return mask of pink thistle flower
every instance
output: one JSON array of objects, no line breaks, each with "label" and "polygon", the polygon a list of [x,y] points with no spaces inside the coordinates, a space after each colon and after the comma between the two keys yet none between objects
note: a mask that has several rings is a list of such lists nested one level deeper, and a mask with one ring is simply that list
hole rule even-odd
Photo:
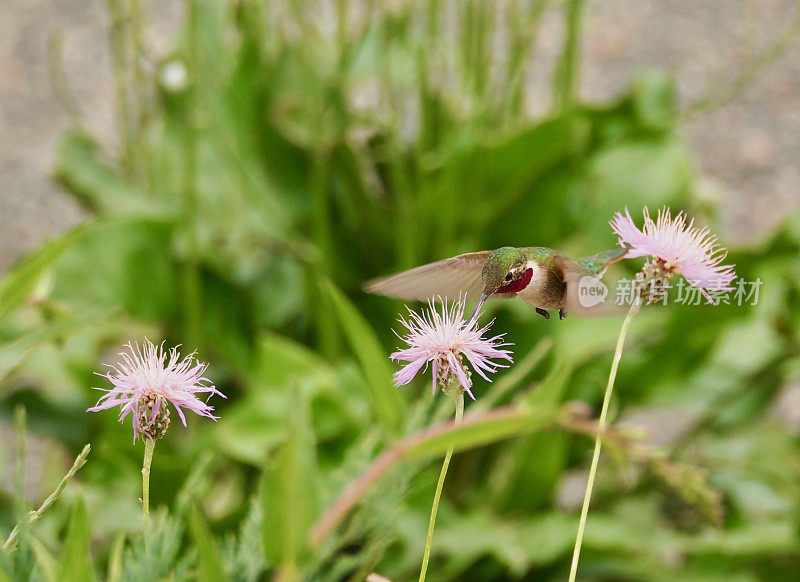
[{"label": "pink thistle flower", "polygon": [[214,420],[218,418],[212,414],[214,409],[195,395],[201,393],[216,394],[226,399],[204,375],[208,364],[196,362],[194,352],[181,359],[176,347],[170,348],[168,355],[163,348],[163,343],[157,347],[146,338],[142,347],[137,343],[125,344],[131,353],[120,352],[123,362],[116,365],[103,364],[112,370],[105,374],[96,373],[105,377],[114,385],[111,389],[96,388],[106,392],[89,411],[96,412],[120,406],[119,422],[131,413],[135,441],[141,433],[152,440],[163,435],[169,423],[168,401],[175,407],[182,423],[186,427],[183,408]]},{"label": "pink thistle flower", "polygon": [[481,336],[491,327],[491,323],[477,330],[477,317],[468,322],[464,320],[465,296],[449,306],[440,298],[441,312],[436,311],[433,299],[429,300],[429,309],[419,314],[408,308],[409,320],[400,317],[399,321],[405,326],[408,332],[402,339],[409,346],[392,354],[390,359],[408,362],[403,368],[394,374],[394,381],[398,386],[408,384],[423,367],[427,368],[428,363],[432,364],[433,391],[435,395],[437,379],[443,387],[450,375],[454,375],[464,390],[473,400],[471,374],[463,361],[465,357],[476,372],[484,379],[491,382],[485,372],[495,373],[498,368],[507,366],[493,362],[491,358],[500,358],[513,362],[510,351],[498,349],[511,344],[501,342],[504,333],[488,339]]},{"label": "pink thistle flower", "polygon": [[734,288],[730,284],[736,277],[733,265],[721,265],[727,254],[717,243],[717,237],[711,233],[708,227],[695,227],[693,219],[686,225],[687,216],[681,211],[673,220],[669,207],[659,210],[656,221],[652,221],[648,208],[644,208],[644,225],[642,231],[637,228],[626,206],[624,217],[619,211],[609,223],[617,235],[621,246],[630,246],[627,258],[650,256],[655,259],[656,267],[668,277],[675,273],[679,273],[703,294],[709,302],[714,302],[707,291],[730,291]]}]

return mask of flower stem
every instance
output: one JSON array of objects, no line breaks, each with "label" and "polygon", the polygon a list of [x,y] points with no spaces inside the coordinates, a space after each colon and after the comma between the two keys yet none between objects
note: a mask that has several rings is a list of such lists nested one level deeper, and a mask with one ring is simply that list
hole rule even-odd
[{"label": "flower stem", "polygon": [[633,302],[622,325],[616,346],[600,415],[597,426],[594,450],[581,512],[578,530],[570,569],[569,582],[575,582],[587,517],[601,450],[603,434],[606,427],[607,415],[616,377],[618,367],[622,354],[625,339],[631,322],[640,309],[641,300],[637,297]]},{"label": "flower stem", "polygon": [[[444,482],[454,449],[452,445],[446,452],[436,488],[431,511],[423,559],[419,578],[419,582],[425,581],[431,549],[437,514]],[[454,425],[459,425],[463,417],[464,405],[464,393],[457,381],[455,383],[457,392]]]},{"label": "flower stem", "polygon": [[150,522],[149,499],[151,465],[155,446],[155,441],[145,437],[145,448],[142,472],[143,492],[142,499],[144,522],[144,530],[145,534],[144,539],[147,540],[148,538],[147,534],[149,530]]}]

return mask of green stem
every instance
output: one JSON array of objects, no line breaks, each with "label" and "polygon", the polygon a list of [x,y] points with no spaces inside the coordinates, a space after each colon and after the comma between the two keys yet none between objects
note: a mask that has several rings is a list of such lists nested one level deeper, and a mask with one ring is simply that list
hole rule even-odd
[{"label": "green stem", "polygon": [[126,41],[126,35],[129,15],[127,9],[127,4],[119,0],[107,0],[108,9],[111,16],[111,28],[110,35],[116,98],[117,102],[115,108],[117,119],[118,130],[121,134],[122,150],[121,162],[127,173],[131,175],[134,156],[133,129],[131,123],[131,101],[129,93],[128,74],[128,56]]},{"label": "green stem", "polygon": [[[447,450],[442,466],[437,484],[432,506],[429,523],[423,559],[419,578],[419,582],[424,582],[426,575],[431,549],[437,514],[444,482],[454,449],[452,446]],[[457,389],[454,425],[459,425],[463,417],[464,405],[464,393],[457,381],[450,381],[450,389]]]},{"label": "green stem", "polygon": [[516,123],[524,111],[527,68],[532,59],[540,22],[542,17],[550,6],[551,0],[541,0],[530,7],[529,11],[520,9],[515,0],[507,6],[506,18],[511,28],[510,53],[506,73],[507,77],[504,89],[504,111],[507,123]]},{"label": "green stem", "polygon": [[313,162],[309,179],[309,189],[312,202],[313,240],[316,246],[316,260],[306,268],[309,308],[315,322],[319,350],[326,358],[333,360],[337,355],[340,344],[337,325],[331,308],[320,286],[320,280],[336,271],[335,264],[336,259],[331,230],[332,219],[329,206],[330,160],[327,153],[320,150],[313,154]]},{"label": "green stem", "polygon": [[557,69],[554,87],[555,91],[555,111],[563,111],[571,108],[574,103],[577,86],[577,81],[579,66],[579,44],[581,29],[581,17],[585,0],[570,0],[567,7],[566,22],[566,30],[562,55]]},{"label": "green stem", "polygon": [[598,422],[593,455],[579,522],[579,526],[573,553],[570,571],[569,582],[575,582],[577,570],[587,517],[601,450],[603,434],[606,427],[608,410],[614,386],[618,367],[622,354],[625,339],[631,322],[640,309],[641,300],[636,298],[630,308],[622,325],[617,343],[605,392],[600,416]]},{"label": "green stem", "polygon": [[[202,342],[202,313],[203,295],[199,253],[197,209],[199,205],[198,194],[198,99],[197,66],[189,66],[189,85],[186,92],[185,124],[186,132],[184,147],[183,202],[183,228],[186,238],[186,254],[182,266],[182,303],[185,329],[184,333],[188,345],[199,347]],[[187,40],[190,63],[196,63],[198,58],[197,25],[197,7],[194,1],[188,4]]]},{"label": "green stem", "polygon": [[[56,488],[45,500],[37,510],[29,513],[27,521],[31,524],[40,518],[43,514],[59,497],[67,483],[74,477],[77,472],[85,463],[91,447],[88,443],[79,455],[75,460],[71,468],[68,472],[62,479]],[[13,529],[3,546],[4,549],[8,549],[13,543],[19,533],[20,527],[18,523]]]},{"label": "green stem", "polygon": [[[17,404],[15,408],[14,421],[16,440],[16,463],[14,479],[14,507],[22,534],[21,553],[26,559],[31,557],[29,522],[25,520],[27,513],[25,498],[25,482],[24,473],[27,450],[26,429],[27,418],[26,409],[23,404]],[[10,543],[14,532],[4,545],[4,550]]]},{"label": "green stem", "polygon": [[150,485],[150,479],[151,465],[154,452],[155,441],[145,437],[145,449],[143,462],[142,475],[143,490],[142,499],[144,522],[144,538],[146,543],[148,537],[150,526],[149,495]]}]

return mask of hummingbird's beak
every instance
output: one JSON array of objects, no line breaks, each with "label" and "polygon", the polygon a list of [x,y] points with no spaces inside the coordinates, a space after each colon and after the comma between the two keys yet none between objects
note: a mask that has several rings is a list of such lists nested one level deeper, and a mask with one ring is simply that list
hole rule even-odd
[{"label": "hummingbird's beak", "polygon": [[468,321],[468,326],[470,327],[476,323],[480,310],[483,305],[487,299],[489,295],[483,293],[477,302],[471,315]]}]

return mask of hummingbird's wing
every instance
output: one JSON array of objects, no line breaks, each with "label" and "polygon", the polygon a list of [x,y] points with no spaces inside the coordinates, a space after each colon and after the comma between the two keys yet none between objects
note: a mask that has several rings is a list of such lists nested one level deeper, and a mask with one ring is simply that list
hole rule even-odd
[{"label": "hummingbird's wing", "polygon": [[367,292],[408,300],[423,300],[435,297],[457,299],[460,294],[466,294],[468,300],[477,300],[483,291],[481,277],[482,268],[492,251],[479,251],[460,255],[440,261],[424,265],[402,272],[382,278],[374,279],[365,283],[364,288]]}]

